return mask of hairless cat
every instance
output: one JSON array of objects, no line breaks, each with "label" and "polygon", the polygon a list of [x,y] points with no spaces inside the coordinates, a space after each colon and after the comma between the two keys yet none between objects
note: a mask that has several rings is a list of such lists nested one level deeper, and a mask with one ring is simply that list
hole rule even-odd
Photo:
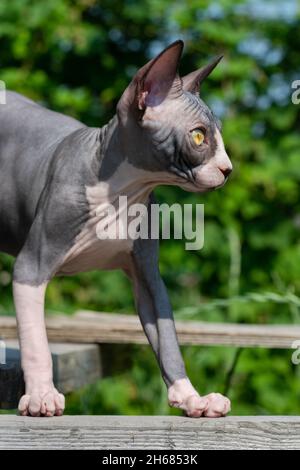
[{"label": "hairless cat", "polygon": [[129,206],[135,203],[144,203],[149,208],[154,201],[152,191],[158,185],[177,185],[186,190],[199,193],[215,189],[223,185],[232,169],[220,132],[220,123],[200,98],[199,91],[201,84],[219,62],[220,58],[182,78],[177,71],[184,43],[178,39],[138,71],[118,102],[116,115],[103,128],[91,128],[74,119],[46,109],[38,104],[14,92],[7,92],[6,103],[0,107],[0,250],[16,257],[13,275],[13,289],[26,390],[18,405],[21,415],[42,416],[62,415],[64,408],[64,398],[53,385],[52,366],[44,320],[44,301],[46,288],[51,278],[57,275],[69,275],[94,269],[122,269],[132,281],[137,310],[146,335],[156,356],[168,393],[169,405],[183,409],[188,417],[222,417],[230,411],[230,400],[216,392],[201,397],[188,379],[178,344],[171,306],[158,266],[158,241],[150,238],[131,238],[100,239],[95,231],[101,214],[110,204],[115,205],[120,194],[127,197]]}]

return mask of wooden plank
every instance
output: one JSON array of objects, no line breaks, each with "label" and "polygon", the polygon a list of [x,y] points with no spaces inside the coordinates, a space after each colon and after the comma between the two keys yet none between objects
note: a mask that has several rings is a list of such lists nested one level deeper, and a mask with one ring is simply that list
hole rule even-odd
[{"label": "wooden plank", "polygon": [[269,416],[247,417],[238,417],[230,416],[225,418],[215,419],[207,418],[193,419],[175,416],[67,416],[52,418],[35,418],[6,415],[1,415],[0,420],[0,449],[153,449],[179,449],[183,450],[228,449],[300,449],[300,417]]},{"label": "wooden plank", "polygon": [[[73,316],[48,316],[46,320],[49,340],[53,342],[96,343],[114,343],[147,344],[147,341],[137,316],[111,313],[79,311]],[[180,343],[187,345],[222,345],[244,347],[291,348],[292,343],[296,340],[300,340],[300,325],[254,325],[223,323],[215,323],[188,321],[176,321],[177,330]],[[16,338],[16,323],[14,317],[0,317],[0,332],[2,339]]]},{"label": "wooden plank", "polygon": [[[54,382],[58,389],[63,393],[67,393],[92,383],[99,379],[102,375],[100,348],[96,345],[90,344],[50,343],[50,350],[52,355],[53,365],[53,374]],[[24,391],[23,375],[21,370],[20,361],[20,354],[18,341],[14,340],[9,340],[5,342],[6,346],[6,365],[0,365],[0,409],[11,409],[16,408],[19,400]]]}]

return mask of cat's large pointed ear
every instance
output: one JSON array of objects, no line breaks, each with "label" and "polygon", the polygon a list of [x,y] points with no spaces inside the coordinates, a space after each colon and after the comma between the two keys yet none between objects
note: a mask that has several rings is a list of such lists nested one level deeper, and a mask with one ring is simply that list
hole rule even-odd
[{"label": "cat's large pointed ear", "polygon": [[182,78],[182,88],[186,91],[196,94],[200,92],[199,91],[201,84],[207,76],[211,73],[221,60],[223,56],[221,55],[214,59],[208,64],[197,70],[183,77]]},{"label": "cat's large pointed ear", "polygon": [[119,101],[117,108],[119,115],[123,116],[131,110],[142,111],[148,106],[154,107],[160,104],[173,90],[174,94],[182,93],[181,82],[177,72],[179,62],[183,48],[183,41],[179,40],[170,45],[165,49],[155,58],[150,61],[137,72],[132,81],[126,89]]}]

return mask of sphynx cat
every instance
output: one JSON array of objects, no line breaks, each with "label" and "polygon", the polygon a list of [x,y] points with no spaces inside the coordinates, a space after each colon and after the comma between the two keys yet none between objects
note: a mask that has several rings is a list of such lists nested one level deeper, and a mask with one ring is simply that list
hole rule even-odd
[{"label": "sphynx cat", "polygon": [[158,266],[158,239],[99,239],[96,228],[100,215],[108,205],[115,204],[119,195],[127,196],[129,208],[133,203],[153,204],[153,189],[158,185],[177,185],[186,190],[199,193],[215,189],[223,185],[232,169],[220,132],[220,123],[199,96],[200,85],[218,63],[221,57],[184,77],[179,76],[177,71],[184,43],[178,39],[138,71],[118,102],[116,115],[103,128],[91,128],[72,118],[46,109],[38,104],[14,92],[7,92],[7,103],[0,106],[0,250],[16,257],[13,275],[13,289],[26,391],[19,404],[19,411],[22,415],[41,416],[62,415],[64,408],[64,398],[53,385],[52,366],[44,320],[44,299],[48,282],[56,275],[69,275],[95,269],[122,269],[132,281],[137,310],[145,333],[157,359],[167,389],[169,405],[182,409],[190,417],[222,417],[230,411],[230,400],[216,392],[201,397],[188,379],[178,344],[171,306]]}]

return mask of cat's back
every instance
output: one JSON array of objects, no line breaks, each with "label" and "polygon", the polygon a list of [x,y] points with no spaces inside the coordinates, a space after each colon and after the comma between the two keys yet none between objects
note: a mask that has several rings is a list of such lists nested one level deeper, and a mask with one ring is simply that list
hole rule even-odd
[{"label": "cat's back", "polygon": [[0,104],[0,199],[2,203],[8,198],[12,199],[16,198],[21,201],[28,200],[34,195],[33,210],[47,179],[52,158],[58,145],[69,135],[86,126],[77,120],[59,113],[49,110],[26,97],[15,92],[6,91],[6,104]]},{"label": "cat's back", "polygon": [[6,91],[6,104],[0,104],[0,251],[5,251],[11,254],[15,254],[23,244],[34,216],[39,199],[49,175],[51,162],[57,146],[69,135],[86,126],[73,118],[49,110],[29,99],[15,92]]},{"label": "cat's back", "polygon": [[75,119],[57,112],[52,111],[22,95],[12,91],[6,91],[6,104],[0,104],[0,149],[3,141],[7,142],[8,138],[13,138],[17,141],[21,140],[25,143],[31,139],[32,145],[42,142],[43,138],[47,138],[48,142],[61,138],[81,127],[85,127],[84,124]]}]

